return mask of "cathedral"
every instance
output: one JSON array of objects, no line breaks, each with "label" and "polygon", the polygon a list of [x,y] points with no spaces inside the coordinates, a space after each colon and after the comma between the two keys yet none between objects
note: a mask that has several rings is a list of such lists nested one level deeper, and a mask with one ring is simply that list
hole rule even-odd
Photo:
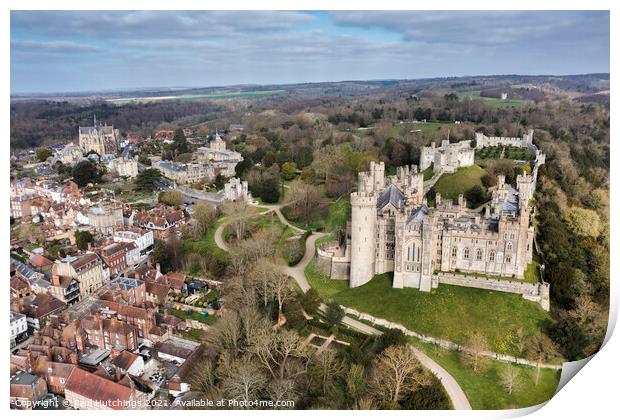
[{"label": "cathedral", "polygon": [[79,147],[86,153],[93,151],[97,153],[101,156],[108,154],[112,154],[114,155],[118,152],[120,140],[120,131],[109,125],[98,125],[95,116],[93,119],[93,126],[87,127],[79,127]]},{"label": "cathedral", "polygon": [[[468,208],[466,199],[461,194],[456,202],[436,195],[434,206],[430,207],[423,193],[431,187],[425,185],[422,174],[415,165],[399,167],[394,176],[386,176],[384,162],[371,162],[369,171],[359,173],[357,191],[351,194],[352,215],[350,225],[350,234],[343,245],[327,244],[319,250],[319,269],[334,278],[348,278],[350,287],[358,287],[368,282],[377,274],[393,272],[393,288],[409,287],[429,291],[438,286],[444,276],[468,274],[485,278],[514,278],[514,284],[520,284],[528,264],[532,262],[534,234],[532,198],[535,190],[538,168],[546,158],[529,141],[527,146],[535,153],[535,163],[532,172],[519,174],[514,185],[507,184],[503,175],[498,176],[497,185],[489,189],[490,201],[475,209]],[[471,142],[463,142],[454,148],[458,153],[473,154]],[[498,138],[494,138],[493,143],[500,144]]]}]

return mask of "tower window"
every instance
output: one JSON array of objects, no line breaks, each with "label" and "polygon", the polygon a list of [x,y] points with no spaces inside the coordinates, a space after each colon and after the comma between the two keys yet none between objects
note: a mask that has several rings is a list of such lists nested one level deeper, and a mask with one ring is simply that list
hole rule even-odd
[{"label": "tower window", "polygon": [[481,261],[482,259],[482,251],[481,249],[477,249],[476,252],[476,259],[477,261]]},{"label": "tower window", "polygon": [[470,257],[470,252],[469,248],[465,248],[464,250],[463,257],[465,259],[469,259]]}]

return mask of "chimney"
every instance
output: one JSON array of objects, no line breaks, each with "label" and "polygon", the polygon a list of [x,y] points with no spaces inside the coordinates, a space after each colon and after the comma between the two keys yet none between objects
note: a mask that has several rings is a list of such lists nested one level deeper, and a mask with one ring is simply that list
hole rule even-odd
[{"label": "chimney", "polygon": [[121,369],[117,367],[116,369],[115,367],[115,381],[117,382],[121,380],[122,378],[122,374]]}]

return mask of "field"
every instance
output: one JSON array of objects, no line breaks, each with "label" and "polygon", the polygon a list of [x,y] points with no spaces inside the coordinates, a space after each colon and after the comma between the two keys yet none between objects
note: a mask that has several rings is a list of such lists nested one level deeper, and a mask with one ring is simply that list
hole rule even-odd
[{"label": "field", "polygon": [[[456,172],[442,175],[435,184],[431,191],[440,193],[443,198],[453,199],[457,199],[459,194],[463,194],[474,186],[477,185],[484,189],[481,179],[487,173],[484,169],[477,165],[467,167],[459,168]],[[428,197],[429,201],[432,201],[431,205],[434,205],[434,193]],[[479,203],[469,203],[473,206]]]},{"label": "field", "polygon": [[468,99],[478,99],[482,100],[489,105],[498,108],[502,108],[521,107],[527,104],[529,102],[525,100],[511,99],[507,99],[503,100],[498,98],[480,97],[480,91],[470,91],[466,92],[460,92],[456,94],[461,100]]},{"label": "field", "polygon": [[550,399],[554,394],[559,382],[560,372],[550,369],[541,369],[539,384],[535,385],[536,368],[514,365],[519,371],[520,386],[509,395],[500,383],[500,372],[507,367],[507,363],[489,359],[487,368],[482,371],[474,372],[463,363],[459,352],[441,348],[435,345],[423,342],[411,337],[412,344],[438,363],[452,375],[463,389],[473,409],[499,409],[522,408],[537,405]]},{"label": "field", "polygon": [[469,337],[477,332],[483,334],[487,338],[492,349],[502,353],[510,353],[512,349],[509,343],[511,335],[517,328],[522,327],[528,335],[539,331],[542,323],[549,318],[549,314],[533,302],[527,301],[519,295],[485,290],[446,285],[441,285],[429,293],[410,288],[394,289],[391,285],[392,273],[375,276],[368,284],[349,290],[347,281],[331,280],[315,271],[314,260],[307,268],[306,273],[308,281],[324,300],[333,298],[342,305],[357,309],[375,316],[399,323],[414,331],[427,335],[446,339],[462,344],[466,343]]},{"label": "field", "polygon": [[248,99],[269,96],[280,95],[284,93],[284,90],[266,90],[262,91],[253,91],[231,92],[212,93],[208,94],[180,95],[149,97],[119,98],[117,99],[107,99],[106,101],[117,105],[121,105],[129,103],[142,103],[168,101],[176,101],[174,100],[189,101],[203,99],[210,99],[214,100],[219,99]]}]

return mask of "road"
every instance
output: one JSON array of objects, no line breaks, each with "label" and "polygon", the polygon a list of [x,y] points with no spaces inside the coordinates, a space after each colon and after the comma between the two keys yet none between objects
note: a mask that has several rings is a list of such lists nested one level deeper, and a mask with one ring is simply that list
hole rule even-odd
[{"label": "road", "polygon": [[[456,380],[443,368],[433,360],[414,346],[411,346],[415,353],[421,364],[428,369],[440,380],[453,404],[454,409],[459,410],[471,410],[471,406],[464,392]],[[305,292],[311,288],[305,276],[305,269],[315,255],[316,245],[316,240],[326,235],[326,233],[318,233],[314,232],[307,238],[305,254],[298,264],[292,267],[284,267],[284,272],[295,279],[300,288]],[[344,324],[364,333],[372,335],[379,335],[383,333],[379,330],[348,316],[345,316],[342,321]],[[294,226],[288,222],[280,212],[280,206],[276,205],[260,205],[268,210],[258,214],[265,214],[271,211],[275,211],[281,221],[288,226],[297,232],[303,233],[303,230]],[[224,222],[218,228],[215,233],[215,241],[217,246],[224,251],[228,251],[229,249],[222,236],[224,228],[228,223]],[[323,303],[321,303],[319,310],[324,312],[327,306]]]}]

